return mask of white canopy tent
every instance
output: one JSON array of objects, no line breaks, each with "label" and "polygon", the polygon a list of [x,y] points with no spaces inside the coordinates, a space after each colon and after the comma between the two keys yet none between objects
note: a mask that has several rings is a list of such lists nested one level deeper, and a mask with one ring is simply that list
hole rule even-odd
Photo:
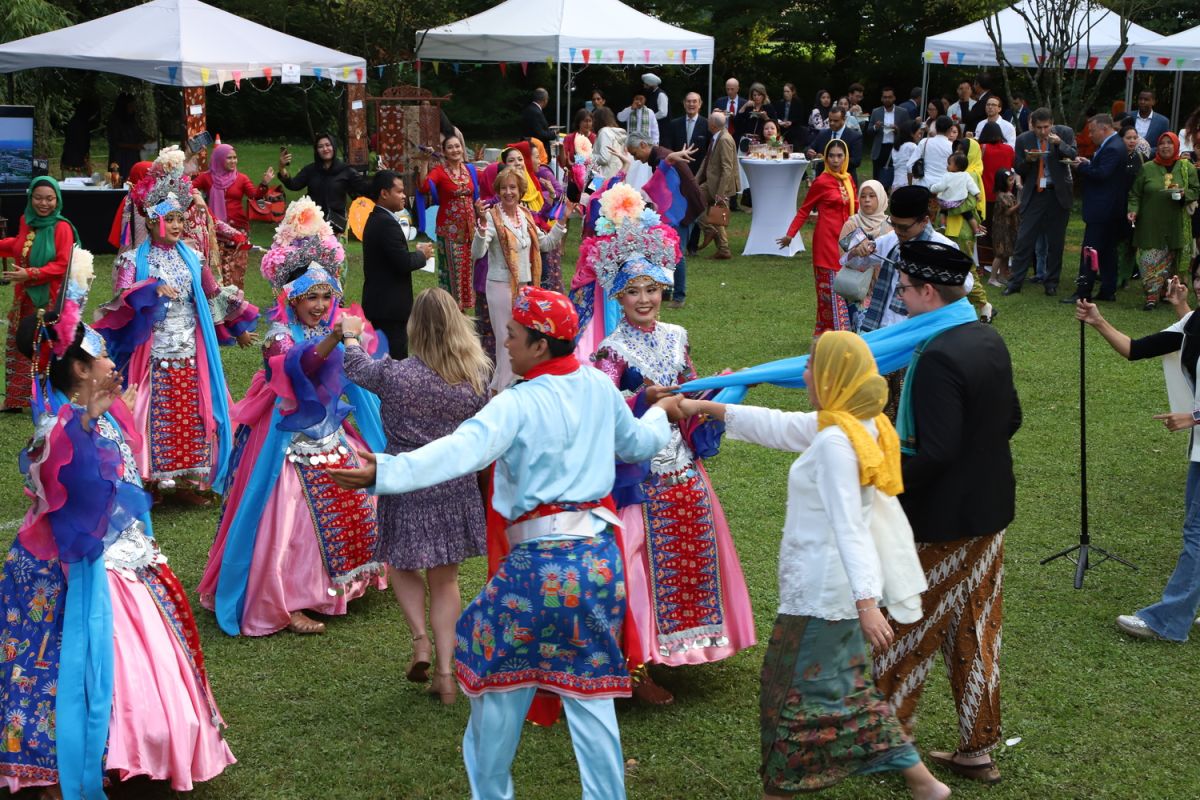
[{"label": "white canopy tent", "polygon": [[[1005,59],[1012,65],[1035,66],[1041,53],[1036,36],[1016,9],[1024,7],[1025,2],[1018,2],[989,17],[925,39],[923,87],[927,89],[930,64],[986,66],[998,66],[996,47],[988,33],[989,23],[999,40]],[[1121,45],[1121,29],[1124,22],[1119,14],[1091,0],[1084,0],[1075,7],[1071,28],[1081,33],[1078,47],[1069,57],[1079,69],[1101,68]],[[1129,49],[1163,39],[1160,35],[1134,23],[1129,23],[1127,38]],[[1133,68],[1126,60],[1127,94],[1131,87]],[[1036,19],[1036,5],[1031,4],[1025,13]]]},{"label": "white canopy tent", "polygon": [[558,65],[557,117],[562,121],[561,74],[564,63],[568,71],[568,106],[570,102],[570,77],[575,65],[604,64],[645,65],[709,65],[709,101],[711,101],[714,38],[676,27],[638,11],[617,0],[509,0],[475,16],[417,33],[417,57],[423,60],[530,63],[552,61]]},{"label": "white canopy tent", "polygon": [[66,28],[0,45],[0,73],[43,67],[84,69],[119,74],[162,85],[196,87],[270,75],[280,80],[284,64],[299,66],[299,74],[351,83],[365,83],[366,60],[319,46],[250,21],[195,0],[153,0],[145,4]]}]

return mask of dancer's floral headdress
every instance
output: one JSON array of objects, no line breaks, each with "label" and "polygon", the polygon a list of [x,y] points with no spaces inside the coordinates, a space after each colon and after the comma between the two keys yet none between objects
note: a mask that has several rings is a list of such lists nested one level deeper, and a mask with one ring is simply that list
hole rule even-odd
[{"label": "dancer's floral headdress", "polygon": [[261,261],[261,273],[275,289],[291,298],[298,298],[317,285],[329,285],[337,296],[341,294],[340,280],[345,263],[345,253],[333,230],[314,201],[306,196],[290,203],[282,221],[278,226],[271,246]]},{"label": "dancer's floral headdress", "polygon": [[149,219],[161,220],[170,213],[177,211],[186,211],[193,202],[191,181],[184,173],[184,154],[176,145],[162,149],[147,173],[130,191],[130,197],[138,211]]},{"label": "dancer's floral headdress", "polygon": [[595,235],[584,239],[580,251],[579,264],[594,271],[597,279],[610,296],[620,292],[635,278],[646,277],[664,286],[672,287],[674,268],[680,257],[678,235],[672,227],[662,222],[658,213],[646,208],[645,200],[637,190],[621,182],[609,188],[599,198],[599,216],[595,224]]}]

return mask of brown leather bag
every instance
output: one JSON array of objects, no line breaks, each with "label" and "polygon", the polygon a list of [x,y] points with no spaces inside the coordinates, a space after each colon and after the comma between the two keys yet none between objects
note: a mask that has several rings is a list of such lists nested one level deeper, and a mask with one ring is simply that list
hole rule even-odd
[{"label": "brown leather bag", "polygon": [[708,208],[705,217],[706,224],[717,227],[723,227],[728,225],[730,217],[730,211],[726,203],[723,199]]}]

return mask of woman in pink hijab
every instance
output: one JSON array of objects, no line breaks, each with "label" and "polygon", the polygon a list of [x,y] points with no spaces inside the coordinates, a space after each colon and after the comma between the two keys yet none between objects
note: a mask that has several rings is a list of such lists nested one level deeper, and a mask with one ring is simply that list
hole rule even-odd
[{"label": "woman in pink hijab", "polygon": [[226,223],[238,233],[229,237],[220,235],[222,226],[218,225],[218,242],[221,252],[221,261],[224,283],[243,289],[249,243],[250,224],[243,202],[244,198],[259,199],[265,196],[275,173],[273,168],[268,167],[257,187],[244,173],[237,172],[238,157],[234,148],[227,144],[220,144],[213,150],[208,170],[194,177],[192,186],[206,194],[208,208],[215,220]]}]

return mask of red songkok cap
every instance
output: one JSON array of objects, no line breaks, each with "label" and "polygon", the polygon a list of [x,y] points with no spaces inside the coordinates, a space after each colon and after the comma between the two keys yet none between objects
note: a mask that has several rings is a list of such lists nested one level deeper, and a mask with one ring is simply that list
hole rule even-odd
[{"label": "red songkok cap", "polygon": [[521,288],[514,302],[512,314],[514,320],[523,326],[543,334],[547,337],[569,341],[574,339],[578,332],[578,317],[572,302],[563,294],[530,286],[526,286]]}]

